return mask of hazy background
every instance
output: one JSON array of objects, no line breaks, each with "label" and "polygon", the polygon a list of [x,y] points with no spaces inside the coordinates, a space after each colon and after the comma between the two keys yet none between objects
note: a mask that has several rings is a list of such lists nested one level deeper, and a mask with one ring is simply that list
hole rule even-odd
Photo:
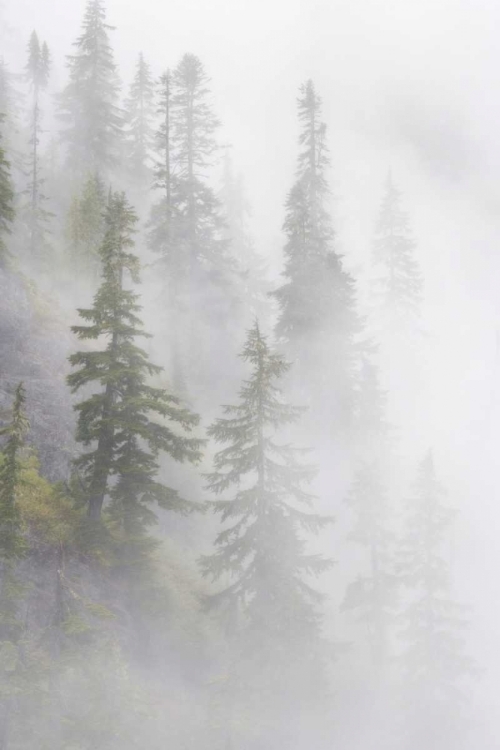
[{"label": "hazy background", "polygon": [[[283,203],[293,175],[296,151],[296,96],[299,83],[312,76],[323,99],[332,159],[333,206],[340,246],[363,291],[365,268],[385,176],[389,167],[403,192],[418,243],[417,255],[426,279],[426,342],[424,349],[428,409],[412,424],[405,427],[408,443],[419,450],[434,445],[438,470],[461,514],[456,538],[456,573],[459,596],[473,606],[472,649],[487,670],[478,688],[478,702],[495,704],[486,713],[493,718],[500,709],[499,587],[497,580],[500,567],[500,498],[498,494],[500,394],[499,248],[500,226],[499,48],[500,4],[491,0],[346,0],[342,2],[249,0],[107,0],[108,20],[119,29],[112,36],[117,62],[128,87],[138,52],[142,50],[157,75],[188,50],[200,56],[211,78],[215,109],[223,123],[222,140],[233,145],[234,166],[243,173],[253,211],[253,228],[258,249],[268,258],[275,275],[281,263]],[[5,0],[1,9],[13,30],[2,39],[3,54],[14,71],[24,65],[26,43],[33,28],[49,43],[54,58],[53,92],[61,89],[65,81],[65,55],[71,52],[67,42],[79,34],[84,0]]]}]

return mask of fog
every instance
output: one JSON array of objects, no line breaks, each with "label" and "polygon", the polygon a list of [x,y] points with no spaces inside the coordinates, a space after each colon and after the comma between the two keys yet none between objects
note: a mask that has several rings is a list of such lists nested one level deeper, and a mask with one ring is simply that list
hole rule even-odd
[{"label": "fog", "polygon": [[[325,644],[325,686],[317,662],[273,663],[256,654],[276,651],[276,632],[252,630],[240,642],[235,636],[244,615],[205,609],[204,600],[233,581],[227,567],[220,579],[201,576],[199,558],[211,555],[221,519],[207,510],[209,501],[234,498],[237,488],[213,497],[205,484],[224,445],[211,430],[198,466],[177,465],[175,452],[160,459],[160,479],[206,509],[185,518],[163,508],[151,535],[162,544],[154,559],[160,582],[132,595],[125,586],[135,578],[134,568],[119,568],[115,546],[103,566],[66,535],[69,612],[86,599],[109,609],[119,625],[105,624],[102,651],[67,627],[51,657],[57,665],[38,667],[32,694],[20,680],[10,698],[11,669],[0,694],[0,750],[55,748],[165,747],[170,742],[191,749],[262,750],[276,744],[291,750],[340,746],[344,750],[496,748],[500,742],[499,619],[496,572],[500,566],[497,474],[500,431],[499,174],[499,4],[488,0],[384,0],[298,1],[105,0],[106,18],[121,84],[121,102],[126,98],[142,51],[156,79],[188,53],[200,58],[209,79],[210,105],[221,124],[215,136],[221,150],[199,172],[231,214],[224,177],[224,154],[229,153],[235,178],[240,175],[250,210],[244,218],[246,237],[265,265],[264,282],[255,259],[239,255],[240,266],[256,283],[258,304],[244,285],[216,287],[200,270],[189,288],[169,292],[148,237],[150,213],[160,194],[125,171],[129,155],[122,149],[121,163],[103,177],[106,189],[125,190],[139,217],[135,251],[143,264],[140,315],[152,337],[145,345],[148,355],[166,370],[153,383],[173,390],[202,420],[192,435],[205,441],[210,423],[223,416],[221,404],[238,404],[240,383],[252,370],[238,355],[257,314],[270,346],[293,362],[282,383],[286,399],[310,409],[295,425],[285,423],[282,442],[311,447],[311,461],[316,467],[314,512],[336,517],[316,536],[304,531],[309,552],[333,559],[335,565],[310,583],[322,593],[320,639]],[[2,269],[5,324],[0,332],[3,409],[19,379],[26,380],[33,449],[40,455],[42,479],[62,481],[72,513],[81,513],[85,501],[66,458],[46,466],[44,455],[81,455],[69,398],[66,357],[83,347],[68,327],[81,324],[76,307],[90,307],[99,281],[78,271],[69,260],[67,225],[72,198],[83,195],[84,177],[66,173],[65,146],[49,157],[62,126],[56,115],[58,97],[68,83],[66,59],[81,31],[84,0],[4,0],[0,7],[2,58],[25,97],[22,124],[5,149],[13,168],[18,216],[28,167],[16,168],[17,152],[26,139],[31,91],[22,78],[31,31],[48,43],[53,63],[48,88],[43,94],[40,141],[51,220],[52,261],[41,270],[27,254],[21,219],[8,240],[15,263]],[[267,294],[285,285],[286,201],[297,178],[299,87],[310,79],[321,99],[330,163],[324,169],[329,189],[323,202],[334,229],[333,249],[354,281],[356,314],[362,319],[352,354],[342,349],[334,318],[321,320],[316,332],[296,339],[281,326],[280,300]],[[443,616],[453,620],[455,603],[463,604],[465,625],[453,643],[471,664],[443,687],[430,681],[421,690],[436,701],[416,699],[416,655],[402,645],[412,600],[411,573],[405,572],[418,522],[411,517],[415,480],[429,450],[438,482],[447,490],[442,503],[456,513],[431,565],[450,567],[450,587],[444,595]],[[366,574],[369,544],[353,540],[357,505],[349,504],[359,467],[375,461],[388,496],[384,530],[394,559],[385,580],[388,598],[379,608],[388,619],[388,656],[382,666],[370,657],[367,633],[376,626],[346,605],[346,590]],[[424,284],[416,321],[389,323],[377,314],[375,247],[388,173],[396,185],[415,245],[410,250]],[[372,434],[363,422],[355,436],[339,428],[345,396],[337,361],[353,356],[351,389],[358,395],[366,341],[387,399],[383,409],[390,437]],[[20,562],[20,578],[30,591],[21,607],[36,634],[51,628],[42,601],[53,595],[51,555],[37,566],[29,555]],[[85,715],[77,705],[89,694],[106,707],[101,718],[93,705],[92,732],[85,733]],[[20,500],[29,539],[39,538],[34,501]],[[257,620],[276,616],[268,599],[256,593]],[[215,229],[236,253],[234,227]],[[282,647],[305,659],[294,634]],[[34,303],[23,285],[28,278],[37,290]],[[49,398],[42,389],[53,380],[59,390]],[[31,375],[39,389],[29,408]],[[93,392],[88,382],[73,404]],[[179,349],[185,348],[179,372],[174,372]],[[112,507],[112,479],[103,507]],[[95,660],[82,667],[87,648]],[[38,319],[38,292],[45,312]],[[309,286],[321,301],[323,290]]]}]

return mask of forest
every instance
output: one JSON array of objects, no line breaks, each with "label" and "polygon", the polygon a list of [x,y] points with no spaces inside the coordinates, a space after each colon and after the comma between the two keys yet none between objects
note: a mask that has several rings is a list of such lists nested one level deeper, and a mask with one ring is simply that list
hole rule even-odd
[{"label": "forest", "polygon": [[[293,84],[287,129],[295,154],[277,153],[257,182],[277,246],[262,240],[242,169],[219,112],[225,94],[203,59],[189,49],[173,60],[166,46],[162,68],[141,49],[129,50],[131,75],[120,69],[114,47],[121,30],[105,0],[72,0],[76,34],[62,24],[52,40],[45,29],[11,31],[8,8],[0,15],[1,37],[22,40],[19,55],[0,59],[0,750],[331,750],[456,750],[496,748],[494,693],[495,577],[481,546],[495,548],[494,480],[497,401],[481,400],[491,381],[464,366],[475,359],[472,341],[486,334],[455,304],[434,323],[433,312],[446,306],[448,283],[438,257],[434,273],[422,248],[398,160],[388,161],[370,184],[378,184],[366,217],[354,216],[353,227],[369,224],[365,254],[351,253],[342,202],[342,150],[337,146],[327,77],[305,74]],[[465,385],[467,376],[491,423],[476,417]],[[498,367],[499,341],[492,316],[490,373]],[[281,202],[265,186],[280,169]],[[451,335],[464,359],[449,356]],[[470,372],[461,382],[457,360]]]}]

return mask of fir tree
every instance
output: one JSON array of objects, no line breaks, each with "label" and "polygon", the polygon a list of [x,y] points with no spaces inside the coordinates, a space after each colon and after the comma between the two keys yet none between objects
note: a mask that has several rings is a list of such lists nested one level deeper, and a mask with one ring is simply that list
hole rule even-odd
[{"label": "fir tree", "polygon": [[20,164],[22,160],[18,152],[21,148],[20,136],[21,126],[21,106],[23,101],[23,97],[16,87],[16,76],[12,74],[4,60],[0,58],[0,116],[4,121],[3,130],[5,147],[13,157],[16,168],[20,168]]},{"label": "fir tree", "polygon": [[[77,441],[91,448],[77,459],[76,466],[81,471],[87,494],[89,518],[99,520],[106,495],[111,497],[111,513],[121,521],[127,533],[137,535],[154,517],[148,507],[154,500],[162,507],[182,512],[193,506],[156,481],[158,452],[163,451],[179,461],[196,461],[199,457],[200,440],[176,434],[170,425],[178,425],[189,432],[197,423],[198,418],[180,405],[177,399],[167,391],[147,385],[147,378],[158,373],[161,369],[149,362],[146,353],[134,343],[136,338],[147,336],[137,315],[139,308],[137,294],[124,286],[126,274],[134,282],[138,281],[139,264],[136,256],[132,254],[134,226],[137,220],[123,195],[115,194],[110,196],[106,214],[106,230],[101,252],[103,266],[102,283],[95,297],[93,308],[79,310],[81,317],[89,324],[73,327],[73,331],[83,340],[106,342],[106,348],[75,353],[70,358],[71,365],[77,369],[67,379],[74,393],[89,384],[100,384],[101,390],[77,405],[78,418]],[[167,420],[168,424],[154,422],[150,417],[155,414]],[[117,481],[110,487],[111,477]]]},{"label": "fir tree", "polygon": [[80,193],[74,197],[71,203],[67,219],[66,234],[69,246],[69,257],[72,272],[76,271],[94,282],[98,280],[101,268],[100,248],[104,237],[105,227],[106,188],[98,172],[88,177]]},{"label": "fir tree", "polygon": [[160,199],[153,205],[150,216],[148,242],[151,249],[160,256],[159,262],[163,279],[162,302],[170,347],[170,361],[169,370],[175,387],[181,391],[184,386],[184,359],[177,325],[168,330],[169,322],[186,314],[183,302],[183,292],[186,288],[186,269],[183,263],[183,245],[181,237],[181,220],[182,210],[177,181],[172,128],[172,102],[173,92],[171,71],[167,70],[161,75],[158,86],[158,114],[160,122],[154,141],[156,158],[154,170],[154,189],[160,193]]},{"label": "fir tree", "polygon": [[183,234],[182,238],[185,244],[185,262],[189,272],[194,275],[197,264],[206,263],[217,266],[225,244],[218,240],[218,232],[223,226],[220,210],[220,204],[205,178],[206,168],[212,164],[217,148],[215,133],[220,124],[213,113],[209,100],[209,79],[199,58],[190,54],[185,54],[172,74],[173,95],[172,100],[172,140],[175,151],[175,158],[179,195],[179,207],[182,214]]},{"label": "fir tree", "polygon": [[454,602],[449,567],[445,555],[445,548],[456,513],[443,502],[444,490],[437,478],[432,455],[430,451],[420,464],[406,520],[406,532],[401,541],[399,568],[401,579],[407,590],[407,600],[400,616],[403,651],[401,655],[402,674],[404,687],[408,741],[412,748],[418,745],[433,748],[456,745],[464,729],[463,724],[457,722],[457,716],[465,717],[466,695],[463,691],[463,680],[472,673],[473,664],[464,651],[464,607]]},{"label": "fir tree", "polygon": [[[5,153],[0,139],[0,267],[5,267],[9,255],[5,239],[7,235],[11,234],[12,223],[15,217],[14,202],[14,193],[11,181],[10,170],[10,164],[5,157]],[[0,116],[0,126],[3,125],[3,116]]]},{"label": "fir tree", "polygon": [[26,434],[29,428],[29,423],[24,412],[26,397],[24,385],[20,383],[15,392],[11,422],[0,430],[0,437],[6,437],[7,441],[3,449],[3,462],[0,469],[0,558],[7,561],[18,555],[21,545],[19,512],[16,502],[16,493],[19,485],[21,469],[20,452],[23,447]]},{"label": "fir tree", "polygon": [[[0,748],[8,748],[10,724],[15,698],[19,692],[17,682],[19,651],[17,646],[22,630],[22,623],[19,617],[19,602],[23,589],[16,575],[16,565],[25,548],[21,530],[21,522],[18,504],[18,494],[21,477],[20,453],[23,447],[26,434],[29,428],[29,423],[24,413],[24,408],[26,397],[24,386],[20,382],[15,391],[11,422],[0,430],[0,436],[8,438],[2,451],[3,459],[0,469],[0,654],[2,654],[2,684],[0,692]],[[5,658],[10,662],[10,667],[5,669]]]},{"label": "fir tree", "polygon": [[154,136],[153,128],[154,110],[154,83],[150,68],[141,52],[138,61],[135,76],[129,92],[129,96],[125,103],[125,136],[127,147],[127,156],[130,166],[131,175],[135,183],[142,187],[148,187],[152,177],[152,151]]},{"label": "fir tree", "polygon": [[353,373],[355,362],[354,338],[359,329],[359,322],[355,311],[354,282],[343,268],[341,256],[334,250],[332,221],[326,206],[329,192],[326,174],[329,162],[326,140],[326,126],[321,120],[321,101],[311,80],[301,87],[298,102],[298,116],[301,129],[299,141],[300,148],[295,182],[287,198],[284,231],[286,235],[284,284],[273,293],[279,304],[279,316],[276,332],[288,355],[297,366],[297,377],[302,390],[308,389],[318,397],[322,394],[323,410],[326,388],[334,405],[334,420],[338,427],[349,424],[353,409]]},{"label": "fir tree", "polygon": [[315,471],[298,460],[299,451],[274,439],[277,430],[296,421],[302,411],[283,402],[276,382],[288,371],[288,365],[281,356],[273,353],[256,323],[250,331],[241,357],[252,367],[252,373],[241,389],[239,405],[225,407],[225,417],[217,420],[207,432],[217,443],[226,445],[215,456],[215,472],[208,477],[208,488],[218,496],[234,488],[233,498],[214,501],[212,507],[228,525],[216,538],[217,552],[202,559],[203,574],[225,582],[222,590],[212,596],[212,602],[229,608],[240,621],[236,638],[239,649],[238,663],[231,687],[237,693],[240,687],[252,704],[260,690],[264,705],[276,700],[274,707],[279,714],[277,705],[284,694],[289,711],[293,700],[310,699],[321,681],[320,616],[317,607],[322,598],[310,585],[307,578],[328,568],[330,563],[321,556],[306,553],[303,533],[317,533],[330,519],[303,510],[302,506],[309,507],[314,499],[306,487]]},{"label": "fir tree", "polygon": [[28,62],[26,68],[26,77],[30,85],[32,93],[30,180],[27,191],[29,197],[28,204],[24,209],[29,235],[30,260],[40,262],[48,253],[47,232],[47,224],[51,217],[50,213],[44,209],[44,203],[48,200],[43,191],[45,181],[41,175],[41,170],[39,150],[40,143],[41,125],[40,94],[47,88],[50,74],[50,54],[46,42],[41,46],[35,30],[31,36],[28,49]]},{"label": "fir tree", "polygon": [[386,181],[385,192],[378,219],[373,254],[374,267],[380,271],[375,290],[376,303],[381,319],[382,326],[390,328],[390,333],[401,329],[407,334],[409,324],[415,326],[419,318],[423,287],[423,283],[419,268],[414,256],[416,244],[412,236],[408,217],[401,207],[401,194],[394,184],[390,173]]},{"label": "fir tree", "polygon": [[119,82],[108,32],[113,28],[106,23],[106,14],[103,0],[88,0],[80,36],[75,43],[76,53],[68,57],[69,81],[60,98],[60,117],[64,124],[62,139],[66,143],[68,164],[76,177],[80,178],[88,172],[94,173],[98,170],[106,170],[113,166],[118,158],[122,124],[122,114],[119,108]]},{"label": "fir tree", "polygon": [[[232,274],[234,270],[222,233],[224,225],[220,203],[207,179],[207,170],[213,163],[217,148],[215,133],[219,124],[213,113],[209,99],[208,78],[199,59],[189,54],[184,56],[171,75],[168,71],[160,80],[160,111],[161,123],[156,140],[157,162],[155,173],[155,186],[162,196],[151,212],[149,242],[152,251],[159,253],[165,281],[164,296],[169,318],[182,321],[183,341],[178,340],[168,332],[173,349],[170,353],[172,373],[178,383],[183,382],[183,373],[189,371],[194,378],[201,368],[206,373],[211,364],[210,354],[205,344],[209,336],[223,338],[230,318]],[[209,333],[199,329],[208,325]]]}]

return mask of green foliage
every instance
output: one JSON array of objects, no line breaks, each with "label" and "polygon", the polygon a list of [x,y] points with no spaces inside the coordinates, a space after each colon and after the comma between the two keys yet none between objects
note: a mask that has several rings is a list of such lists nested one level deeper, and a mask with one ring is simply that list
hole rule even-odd
[{"label": "green foliage", "polygon": [[[276,699],[278,705],[286,692],[289,711],[300,694],[309,700],[322,683],[322,649],[319,628],[321,619],[317,607],[323,597],[308,583],[308,578],[327,570],[331,563],[322,556],[306,553],[304,534],[316,533],[332,519],[304,511],[301,506],[310,507],[314,498],[305,486],[314,476],[314,469],[298,461],[299,450],[275,440],[275,431],[296,421],[302,410],[283,402],[276,382],[287,372],[289,365],[281,357],[270,350],[256,323],[248,334],[242,357],[252,368],[252,374],[240,391],[240,405],[224,407],[226,417],[217,419],[208,434],[224,446],[215,456],[215,472],[208,476],[208,488],[218,496],[235,487],[234,497],[213,501],[212,508],[227,525],[216,538],[217,551],[201,560],[203,573],[215,580],[230,581],[210,599],[225,609],[236,630],[237,656],[237,672],[232,674],[231,690],[247,692],[242,704],[252,706]],[[287,686],[278,700],[278,682]]]},{"label": "green foliage", "polygon": [[15,392],[11,422],[0,430],[0,436],[8,438],[2,452],[4,459],[0,468],[0,558],[7,560],[14,558],[20,553],[22,546],[20,531],[19,511],[17,505],[17,495],[21,472],[20,453],[29,427],[29,423],[24,412],[26,396],[23,383],[20,383]]},{"label": "green foliage", "polygon": [[69,246],[68,259],[72,270],[94,281],[99,278],[101,267],[100,249],[104,237],[105,227],[106,188],[98,172],[94,174],[89,175],[80,193],[73,198],[67,217],[66,234]]},{"label": "green foliage", "polygon": [[[95,297],[93,308],[78,311],[87,324],[72,327],[81,340],[107,342],[105,348],[81,351],[72,355],[70,361],[75,370],[67,379],[74,392],[93,383],[101,385],[101,390],[77,405],[78,418],[77,441],[91,448],[77,459],[76,464],[86,488],[90,519],[99,520],[105,496],[110,496],[109,514],[122,528],[131,547],[134,540],[140,544],[145,528],[156,520],[149,506],[155,502],[159,507],[184,513],[193,509],[194,505],[184,500],[174,491],[155,480],[158,470],[157,456],[162,451],[178,461],[198,461],[201,442],[197,439],[176,433],[171,426],[177,425],[188,433],[198,424],[198,417],[182,406],[177,398],[165,390],[148,385],[146,380],[162,370],[149,362],[146,352],[134,343],[135,338],[147,336],[137,315],[140,309],[137,294],[124,286],[125,273],[134,282],[138,282],[139,264],[137,257],[129,252],[133,245],[132,233],[137,219],[122,194],[111,194],[106,215],[106,230],[101,252],[103,266],[102,283]],[[150,418],[155,413],[163,422],[155,422]]]}]

